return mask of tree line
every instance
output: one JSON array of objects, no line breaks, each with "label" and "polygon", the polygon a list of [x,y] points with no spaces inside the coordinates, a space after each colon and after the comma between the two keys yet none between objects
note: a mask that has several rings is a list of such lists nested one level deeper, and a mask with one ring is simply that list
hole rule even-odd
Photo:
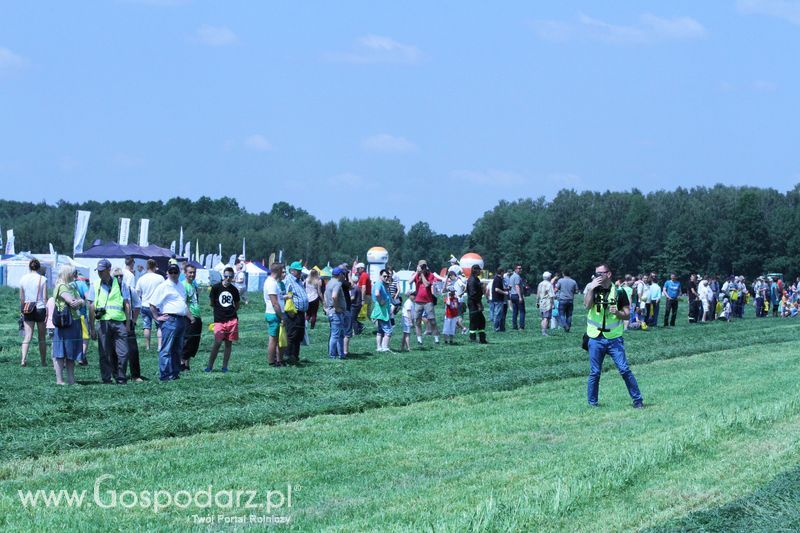
[{"label": "tree line", "polygon": [[543,198],[503,201],[477,219],[469,235],[445,235],[434,232],[426,222],[419,222],[406,229],[397,218],[342,219],[337,222],[322,222],[308,212],[284,202],[276,202],[268,212],[251,213],[240,207],[235,199],[202,197],[196,201],[176,197],[165,202],[96,202],[72,203],[60,201],[56,204],[0,201],[0,227],[15,229],[17,250],[46,251],[50,241],[59,252],[71,253],[75,210],[93,211],[86,240],[117,240],[119,217],[132,218],[131,241],[137,240],[139,218],[150,218],[150,242],[166,246],[178,237],[178,229],[182,224],[186,241],[200,241],[201,251],[216,252],[220,242],[225,256],[241,252],[242,237],[246,237],[248,258],[262,259],[283,249],[285,259],[301,258],[310,264],[333,264],[365,258],[366,250],[377,245],[387,247],[394,268],[403,269],[424,257],[434,265],[445,265],[450,256],[474,251],[482,255],[489,270],[521,263],[526,272],[563,271],[585,279],[599,261],[607,261],[616,274],[645,272],[678,273],[682,278],[692,272],[723,275],[742,274],[751,278],[765,272],[781,272],[793,278],[800,273],[795,260],[800,252],[800,184],[784,194],[771,188],[718,186],[643,193],[635,189],[624,192],[580,192],[561,190],[550,202]]}]

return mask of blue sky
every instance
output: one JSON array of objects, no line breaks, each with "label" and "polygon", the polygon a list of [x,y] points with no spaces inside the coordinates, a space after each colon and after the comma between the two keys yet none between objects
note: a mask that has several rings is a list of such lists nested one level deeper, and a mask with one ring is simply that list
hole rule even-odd
[{"label": "blue sky", "polygon": [[465,233],[480,215],[501,200],[554,195],[560,188],[646,191],[722,183],[791,189],[800,179],[796,134],[800,120],[800,68],[800,2],[786,0],[557,2],[205,2],[197,0],[124,0],[100,2],[0,2],[0,175],[4,198],[21,200],[148,199],[229,195],[250,211],[268,210],[274,201],[287,200],[326,221],[344,217],[397,216],[407,226],[424,219],[438,232]]}]

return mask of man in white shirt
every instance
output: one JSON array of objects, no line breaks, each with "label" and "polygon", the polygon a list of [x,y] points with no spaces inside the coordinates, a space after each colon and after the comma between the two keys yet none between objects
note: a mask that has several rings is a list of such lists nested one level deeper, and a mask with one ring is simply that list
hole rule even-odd
[{"label": "man in white shirt", "polygon": [[270,266],[270,276],[266,279],[263,290],[265,305],[265,317],[268,327],[268,364],[272,366],[278,367],[283,364],[281,351],[278,345],[278,339],[280,327],[283,322],[285,326],[288,322],[288,318],[283,311],[283,307],[280,300],[281,296],[279,286],[279,281],[283,276],[284,265],[281,263],[272,263]]},{"label": "man in white shirt", "polygon": [[165,381],[177,380],[180,376],[181,364],[181,357],[187,312],[185,288],[179,280],[180,270],[177,264],[170,264],[167,270],[168,277],[158,287],[149,300],[150,310],[155,320],[160,323],[161,341],[159,356],[160,380]]},{"label": "man in white shirt", "polygon": [[[141,315],[143,319],[143,331],[145,339],[146,349],[150,351],[150,337],[153,324],[153,316],[150,309],[150,304],[151,298],[156,289],[165,280],[157,271],[157,265],[154,259],[148,259],[147,264],[147,273],[141,276],[136,283],[136,291],[141,302]],[[157,333],[159,348],[160,349],[162,336],[160,328]],[[159,323],[156,323],[156,327],[159,328]]]},{"label": "man in white shirt", "polygon": [[234,277],[233,284],[239,292],[242,303],[246,304],[248,303],[247,296],[247,280],[244,259],[241,255],[240,260],[236,265],[236,272]]}]

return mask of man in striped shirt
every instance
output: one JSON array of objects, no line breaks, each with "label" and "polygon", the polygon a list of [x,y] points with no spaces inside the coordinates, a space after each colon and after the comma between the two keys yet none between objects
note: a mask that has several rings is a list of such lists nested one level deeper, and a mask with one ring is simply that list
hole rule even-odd
[{"label": "man in striped shirt", "polygon": [[291,300],[296,310],[284,309],[287,319],[285,326],[287,331],[288,345],[286,351],[286,355],[288,359],[288,364],[295,365],[299,364],[300,347],[304,337],[305,331],[305,315],[308,308],[308,301],[306,292],[301,278],[302,272],[302,263],[298,260],[289,265],[289,274],[285,280],[287,295],[291,294]]}]

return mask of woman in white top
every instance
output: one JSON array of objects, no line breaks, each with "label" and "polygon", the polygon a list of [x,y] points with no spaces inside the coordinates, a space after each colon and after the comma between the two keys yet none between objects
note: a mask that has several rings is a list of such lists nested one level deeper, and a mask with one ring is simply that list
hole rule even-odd
[{"label": "woman in white top", "polygon": [[552,311],[555,295],[551,279],[552,275],[549,271],[545,271],[542,276],[543,280],[539,284],[537,288],[537,307],[539,308],[541,320],[541,332],[542,336],[547,336],[547,329],[552,316]]},{"label": "woman in white top", "polygon": [[305,286],[308,300],[308,309],[306,315],[306,320],[308,320],[310,324],[310,329],[314,329],[315,327],[320,300],[321,286],[321,281],[319,273],[316,269],[312,269],[309,274],[305,282]]},{"label": "woman in white top", "polygon": [[711,303],[713,299],[713,295],[707,280],[704,279],[700,281],[698,288],[698,296],[703,308],[703,313],[702,322],[709,320],[711,316]]},{"label": "woman in white top", "polygon": [[39,273],[41,266],[38,259],[32,259],[29,264],[30,272],[20,278],[20,308],[24,323],[24,336],[22,344],[21,366],[27,366],[27,356],[33,334],[34,323],[38,331],[38,340],[40,356],[42,366],[46,366],[46,355],[47,351],[46,340],[46,326],[45,322],[47,317],[46,304],[48,298],[47,293],[47,279]]}]

